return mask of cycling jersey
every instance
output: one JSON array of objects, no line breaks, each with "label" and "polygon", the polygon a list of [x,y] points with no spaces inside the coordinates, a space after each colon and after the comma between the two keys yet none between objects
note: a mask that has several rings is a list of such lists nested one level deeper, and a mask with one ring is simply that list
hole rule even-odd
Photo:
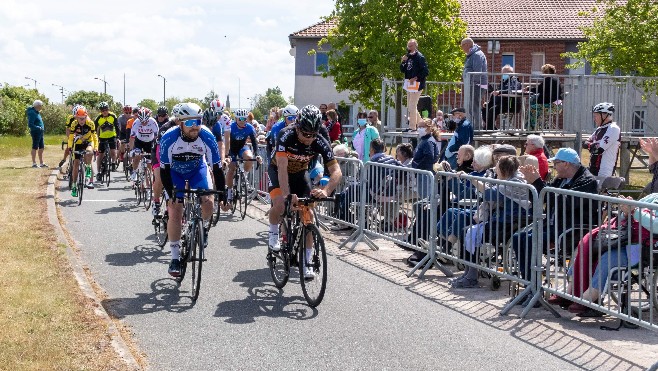
[{"label": "cycling jersey", "polygon": [[133,123],[130,136],[142,142],[152,142],[154,141],[159,130],[159,127],[155,119],[149,117],[147,122],[143,123],[138,119]]},{"label": "cycling jersey", "polygon": [[175,127],[167,131],[162,137],[160,141],[160,161],[162,165],[170,165],[171,171],[175,172],[182,175],[191,175],[201,168],[206,168],[208,164],[218,164],[221,160],[216,140],[210,130],[202,126],[198,137],[194,140],[189,140],[182,135],[180,127]]},{"label": "cycling jersey", "polygon": [[175,121],[171,120],[169,120],[160,126],[160,127],[157,134],[156,143],[160,142],[163,135],[170,129],[177,126],[178,125]]},{"label": "cycling jersey", "polygon": [[218,122],[217,122],[213,125],[211,130],[217,142],[223,142],[224,140],[223,136],[224,134],[224,125]]},{"label": "cycling jersey", "polygon": [[118,123],[118,118],[113,112],[109,112],[108,116],[104,116],[101,114],[98,115],[94,121],[97,129],[99,130],[99,138],[103,139],[112,138],[116,137],[120,130]]},{"label": "cycling jersey", "polygon": [[[96,133],[95,126],[94,122],[87,118],[84,124],[79,124],[77,120],[74,121],[69,128],[70,129],[70,133],[68,141],[68,147],[73,147],[73,144],[80,145],[78,144],[89,143],[92,145],[94,150],[98,150],[98,139]],[[73,143],[76,136],[81,137]]]},{"label": "cycling jersey", "polygon": [[69,130],[72,124],[73,126],[73,122],[76,120],[74,116],[72,115],[68,115],[66,120],[66,124],[65,128],[69,128]]},{"label": "cycling jersey", "polygon": [[614,122],[610,122],[599,126],[585,143],[591,154],[589,171],[595,176],[604,177],[608,177],[612,176],[616,166],[621,137],[621,131],[618,125]]},{"label": "cycling jersey", "polygon": [[126,125],[126,131],[129,133],[132,128],[133,125],[136,120],[137,119],[133,117],[129,117],[127,120]]},{"label": "cycling jersey", "polygon": [[253,126],[245,123],[244,127],[241,129],[235,121],[231,126],[230,131],[230,143],[229,154],[233,155],[237,155],[245,146],[247,139],[250,138],[251,140],[252,146],[256,146],[258,142],[257,143],[256,136],[256,132]]},{"label": "cycling jersey", "polygon": [[288,157],[288,173],[293,174],[309,170],[309,163],[318,155],[322,156],[324,165],[327,168],[337,162],[330,145],[326,138],[321,135],[317,135],[314,141],[308,146],[299,141],[295,127],[291,126],[281,131],[277,140],[274,154],[271,160],[271,166],[276,167],[276,157]]}]

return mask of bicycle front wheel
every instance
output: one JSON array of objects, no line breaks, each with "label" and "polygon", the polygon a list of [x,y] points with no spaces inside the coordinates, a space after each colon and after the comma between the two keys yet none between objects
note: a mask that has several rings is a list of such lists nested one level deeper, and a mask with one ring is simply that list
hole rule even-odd
[{"label": "bicycle front wheel", "polygon": [[241,217],[243,221],[245,219],[248,201],[249,194],[248,194],[246,174],[244,173],[240,173],[239,194],[240,198],[239,198]]},{"label": "bicycle front wheel", "polygon": [[[300,238],[300,247],[298,252],[300,279],[302,290],[307,303],[312,307],[317,307],[323,299],[326,290],[327,272],[327,261],[324,241],[317,227],[310,223],[302,228],[302,234]],[[307,240],[312,239],[312,246],[310,247],[310,255],[307,249]],[[312,274],[306,274],[307,266]]]},{"label": "bicycle front wheel", "polygon": [[106,186],[107,187],[109,187],[111,175],[111,159],[109,154],[109,150],[106,150],[104,157],[105,180]]},{"label": "bicycle front wheel", "polygon": [[199,295],[201,283],[201,279],[202,267],[204,259],[204,251],[205,241],[202,222],[200,219],[194,222],[193,233],[194,238],[191,240],[190,249],[191,277],[191,290],[192,300],[196,301]]},{"label": "bicycle front wheel", "polygon": [[166,204],[164,204],[159,215],[158,214],[153,222],[154,228],[154,232],[158,246],[162,248],[164,247],[168,240],[167,224],[168,222],[168,214],[166,210]]},{"label": "bicycle front wheel", "polygon": [[[78,170],[77,189],[78,187],[78,205],[81,205],[83,194],[85,187],[85,175],[86,173],[84,165],[81,165]],[[81,164],[83,164],[83,158],[79,160]]]},{"label": "bicycle front wheel", "polygon": [[[289,247],[282,241],[280,241],[281,245],[280,251],[276,253],[271,251],[268,251],[267,258],[271,276],[276,287],[280,289],[286,285],[289,279],[290,269],[290,260]],[[282,236],[281,232],[278,236]]]},{"label": "bicycle front wheel", "polygon": [[142,189],[144,201],[144,205],[146,210],[150,210],[149,209],[152,203],[152,179],[153,179],[151,170],[146,166],[142,180]]}]

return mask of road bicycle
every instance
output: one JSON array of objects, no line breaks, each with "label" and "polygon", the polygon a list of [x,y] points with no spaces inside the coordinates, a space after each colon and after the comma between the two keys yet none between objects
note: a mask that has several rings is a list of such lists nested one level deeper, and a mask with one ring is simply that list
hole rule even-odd
[{"label": "road bicycle", "polygon": [[247,206],[251,200],[250,195],[253,191],[253,187],[248,183],[247,176],[244,170],[244,162],[257,162],[256,169],[258,169],[260,165],[257,159],[236,159],[237,164],[236,166],[236,170],[233,177],[232,197],[231,204],[231,212],[233,215],[237,209],[240,213],[242,221],[246,215]]},{"label": "road bicycle", "polygon": [[168,240],[167,224],[169,218],[167,205],[166,192],[163,191],[160,199],[163,201],[162,207],[160,209],[160,213],[154,216],[152,223],[154,227],[154,234],[156,239],[156,243],[162,248],[164,247]]},{"label": "road bicycle", "polygon": [[106,142],[102,145],[104,146],[103,151],[103,157],[101,161],[101,167],[98,171],[100,179],[101,184],[105,183],[107,187],[109,187],[111,175],[111,169],[113,165],[111,158],[110,147],[109,143]]},{"label": "road bicycle", "polygon": [[126,180],[126,181],[130,181],[130,177],[133,169],[132,164],[132,159],[131,152],[128,148],[128,142],[124,140],[124,141],[121,142],[124,143],[125,147],[125,151],[123,159],[123,169]]},{"label": "road bicycle", "polygon": [[[78,206],[81,205],[82,200],[85,187],[86,186],[85,181],[86,170],[85,167],[85,156],[88,152],[86,149],[81,151],[71,151],[71,158],[73,159],[75,155],[79,155],[81,157],[78,161],[78,166],[77,179],[74,180],[76,184],[78,193]],[[74,185],[70,180],[69,184]],[[71,179],[72,175],[68,178]],[[72,174],[72,169],[70,173]],[[73,160],[70,162],[73,163]],[[73,168],[73,165],[70,166]]]},{"label": "road bicycle", "polygon": [[[201,201],[203,196],[214,195],[219,198],[224,193],[220,191],[210,190],[183,189],[185,190],[174,190],[172,194],[180,193],[184,193],[184,207],[181,236],[180,276],[176,279],[178,283],[182,283],[186,275],[189,263],[190,267],[191,285],[191,292],[192,300],[196,301],[198,297],[201,283],[201,275],[203,263],[206,261],[205,252],[207,234],[204,230],[201,208]],[[186,188],[189,186],[186,181]]]},{"label": "road bicycle", "polygon": [[[295,264],[298,268],[302,290],[307,303],[312,307],[317,307],[323,299],[326,288],[327,276],[327,260],[324,240],[317,226],[312,209],[315,202],[335,202],[335,198],[299,198],[296,207],[291,206],[291,195],[286,200],[285,209],[280,227],[281,248],[279,252],[268,251],[267,258],[271,276],[277,288],[283,288],[289,280],[291,269]],[[314,274],[314,278],[305,278],[304,272],[307,266],[311,268]],[[312,241],[310,256],[307,256],[307,244]]]},{"label": "road bicycle", "polygon": [[[136,175],[136,179],[133,185],[138,206],[142,201],[146,210],[150,208],[152,201],[152,196],[153,174],[150,166],[151,162],[150,158],[151,154],[149,153],[143,153],[137,168]],[[140,153],[137,149],[135,153],[136,154]]]}]

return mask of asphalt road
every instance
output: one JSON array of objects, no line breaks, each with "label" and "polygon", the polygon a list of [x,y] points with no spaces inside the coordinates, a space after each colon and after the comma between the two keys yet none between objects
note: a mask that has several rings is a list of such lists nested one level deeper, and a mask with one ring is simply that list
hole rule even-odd
[{"label": "asphalt road", "polygon": [[135,206],[133,194],[128,185],[116,172],[111,186],[87,190],[81,207],[71,200],[69,191],[58,188],[59,207],[65,220],[65,227],[76,241],[83,260],[108,296],[103,304],[110,314],[119,318],[132,329],[136,342],[147,358],[150,368],[156,370],[190,369],[199,370],[224,369],[473,369],[514,370],[540,367],[546,370],[577,369],[576,365],[523,341],[509,332],[495,329],[483,322],[422,297],[396,284],[329,255],[328,288],[323,302],[316,310],[307,306],[297,279],[292,279],[282,291],[273,286],[266,263],[266,225],[248,217],[243,221],[230,217],[224,218],[210,233],[199,300],[193,306],[186,288],[187,282],[181,288],[168,276],[169,248],[161,250],[153,241],[150,211]]}]

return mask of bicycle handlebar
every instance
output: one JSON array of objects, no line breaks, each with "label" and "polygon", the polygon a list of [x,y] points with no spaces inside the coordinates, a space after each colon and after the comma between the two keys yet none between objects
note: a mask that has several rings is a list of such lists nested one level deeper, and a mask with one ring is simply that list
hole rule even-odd
[{"label": "bicycle handlebar", "polygon": [[211,195],[222,195],[226,192],[222,191],[215,190],[201,189],[178,189],[174,188],[172,193],[175,194],[181,192],[179,193],[195,194],[200,196]]},{"label": "bicycle handlebar", "polygon": [[[311,196],[312,197],[308,197],[298,198],[298,204],[302,204],[306,206],[307,206],[312,203],[319,202],[335,202],[335,197],[318,198]],[[292,194],[289,194],[287,198],[287,203],[290,203],[292,199]]]}]

